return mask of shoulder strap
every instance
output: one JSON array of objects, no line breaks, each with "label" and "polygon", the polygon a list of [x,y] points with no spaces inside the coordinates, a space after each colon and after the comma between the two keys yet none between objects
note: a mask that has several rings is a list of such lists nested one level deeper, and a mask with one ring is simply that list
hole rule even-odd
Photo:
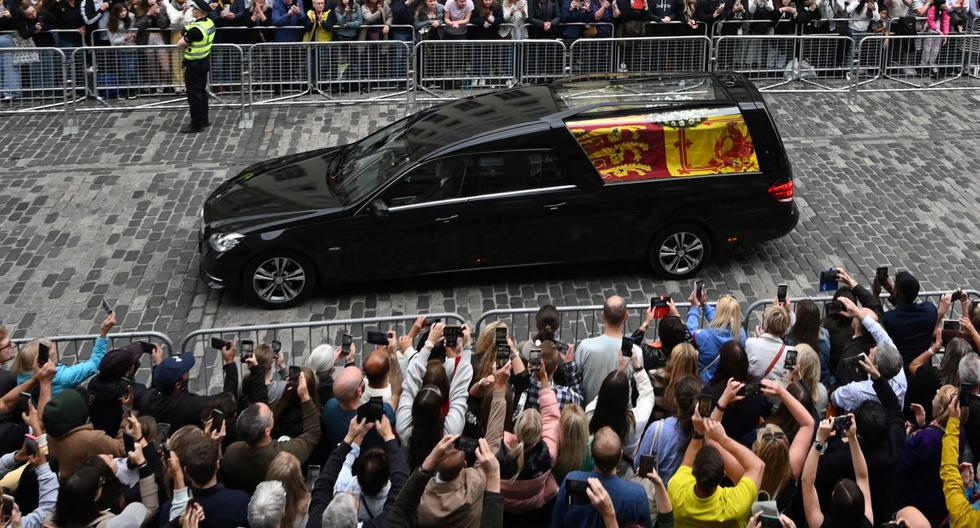
[{"label": "shoulder strap", "polygon": [[699,375],[702,375],[716,365],[717,365],[720,360],[720,353],[716,355],[716,356],[711,362],[702,369],[699,371]]},{"label": "shoulder strap", "polygon": [[779,350],[779,351],[771,363],[762,376],[761,379],[765,379],[768,376],[782,356],[786,348],[784,343]]}]

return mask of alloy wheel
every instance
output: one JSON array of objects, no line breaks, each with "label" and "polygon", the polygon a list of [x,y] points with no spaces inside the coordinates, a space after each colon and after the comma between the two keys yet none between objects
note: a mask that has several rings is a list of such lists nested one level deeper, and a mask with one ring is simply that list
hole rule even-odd
[{"label": "alloy wheel", "polygon": [[272,304],[279,304],[291,302],[304,291],[307,280],[306,271],[300,263],[289,257],[278,256],[267,259],[258,265],[253,274],[252,281],[253,292],[263,301]]},{"label": "alloy wheel", "polygon": [[705,255],[705,246],[700,237],[693,233],[686,231],[680,231],[669,236],[664,239],[658,251],[659,262],[663,269],[672,275],[683,275],[692,271],[700,265]]}]

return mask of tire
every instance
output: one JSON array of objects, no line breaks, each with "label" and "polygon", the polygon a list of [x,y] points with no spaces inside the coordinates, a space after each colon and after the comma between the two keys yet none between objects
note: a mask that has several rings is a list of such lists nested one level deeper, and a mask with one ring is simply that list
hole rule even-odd
[{"label": "tire", "polygon": [[282,309],[295,306],[311,293],[316,281],[316,270],[310,260],[297,253],[282,250],[267,253],[255,259],[246,267],[243,278],[243,288],[250,300],[266,308],[273,309]]},{"label": "tire", "polygon": [[649,264],[658,275],[668,279],[681,279],[689,277],[697,273],[710,258],[711,250],[711,241],[706,231],[698,226],[690,224],[683,224],[668,228],[655,236],[651,244],[648,255]]}]

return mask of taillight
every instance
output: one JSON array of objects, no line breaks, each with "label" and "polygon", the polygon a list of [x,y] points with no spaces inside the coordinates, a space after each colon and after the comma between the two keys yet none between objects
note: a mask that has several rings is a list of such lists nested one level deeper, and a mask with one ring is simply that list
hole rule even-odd
[{"label": "taillight", "polygon": [[775,184],[769,188],[768,193],[775,199],[780,202],[789,202],[793,201],[794,195],[794,184],[793,179],[783,184]]}]

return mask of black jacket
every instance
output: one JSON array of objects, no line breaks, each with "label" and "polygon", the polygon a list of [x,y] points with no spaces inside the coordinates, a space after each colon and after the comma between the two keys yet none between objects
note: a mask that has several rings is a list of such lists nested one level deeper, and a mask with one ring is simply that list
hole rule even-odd
[{"label": "black jacket", "polygon": [[[154,390],[159,396],[159,405],[153,405],[149,413],[155,417],[158,423],[170,423],[172,432],[186,425],[202,426],[202,417],[206,409],[211,403],[213,396],[199,395],[185,391],[169,394],[161,394]],[[223,366],[224,383],[222,392],[229,392],[238,397],[238,372],[236,364],[230,363]]]},{"label": "black jacket", "polygon": [[[554,0],[530,0],[528,23],[532,24],[529,33],[531,38],[556,38],[558,34],[557,31],[557,26],[560,22],[560,13],[558,3]],[[548,32],[543,29],[545,20],[551,22],[551,28]]]},{"label": "black jacket", "polygon": [[[80,0],[76,1],[75,5],[70,5],[67,0],[62,0],[53,4],[50,8],[50,14],[55,28],[75,30],[85,26],[80,9]],[[82,46],[82,38],[80,34],[64,33],[59,33],[58,38],[64,45],[78,46]]]},{"label": "black jacket", "polygon": [[[322,514],[333,498],[335,484],[343,465],[344,461],[351,450],[351,444],[342,443],[333,450],[313,488],[310,501],[307,528],[322,528]],[[405,455],[399,441],[395,439],[385,443],[384,447],[389,460],[390,475],[389,479],[391,485],[381,514],[376,517],[366,521],[362,524],[362,528],[379,528],[392,525],[385,522],[394,507],[397,498],[405,485],[408,478],[409,469]]]},{"label": "black jacket", "polygon": [[483,18],[480,13],[480,8],[474,9],[471,19],[471,23],[473,27],[468,28],[467,39],[474,40],[491,40],[500,39],[498,30],[503,20],[502,6],[497,5],[491,8],[491,13],[494,20],[490,23],[489,27],[484,27],[484,23],[488,21]]}]

